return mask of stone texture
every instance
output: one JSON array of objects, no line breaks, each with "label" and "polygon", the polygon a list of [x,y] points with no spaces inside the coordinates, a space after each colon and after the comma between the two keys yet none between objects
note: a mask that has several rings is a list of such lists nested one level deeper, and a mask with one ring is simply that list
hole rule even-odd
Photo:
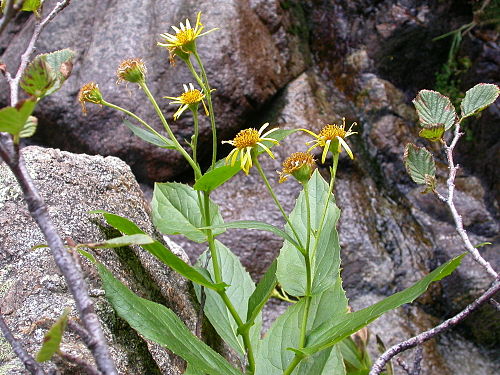
[{"label": "stone texture", "polygon": [[[34,147],[26,147],[23,152],[29,170],[48,205],[50,214],[63,237],[70,237],[78,243],[102,241],[110,233],[96,215],[89,214],[89,210],[102,209],[122,215],[134,221],[148,233],[156,235],[149,220],[149,209],[129,167],[119,159],[112,157],[77,155],[57,150]],[[72,309],[71,317],[77,316],[72,299],[68,292],[63,278],[55,266],[49,248],[31,249],[36,245],[44,243],[43,236],[30,217],[14,178],[4,163],[0,165],[0,289],[1,311],[11,329],[31,353],[36,353],[51,322],[60,315],[66,306]],[[169,306],[181,317],[191,329],[195,328],[197,314],[190,296],[190,286],[185,280],[138,247],[113,249],[95,250],[97,258],[105,264],[131,288],[141,296]],[[104,298],[99,277],[94,267],[85,260],[77,256],[84,271],[115,360],[121,374],[181,374],[184,368],[183,361],[155,344],[144,341],[117,316]],[[0,342],[0,374],[25,374],[24,370],[6,343]],[[72,334],[65,334],[62,349],[67,352],[91,360],[90,354],[79,340]],[[63,374],[77,374],[79,370],[64,363],[60,369]]]}]

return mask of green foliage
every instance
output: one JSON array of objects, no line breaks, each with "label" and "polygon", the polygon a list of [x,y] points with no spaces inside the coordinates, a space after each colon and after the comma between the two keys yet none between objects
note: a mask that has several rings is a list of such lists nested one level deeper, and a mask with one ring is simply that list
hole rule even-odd
[{"label": "green foliage", "polygon": [[43,344],[38,353],[36,357],[36,361],[40,362],[44,362],[50,360],[54,354],[58,352],[63,335],[67,325],[68,317],[70,310],[69,308],[66,308],[61,316],[51,327],[44,337]]},{"label": "green foliage", "polygon": [[236,163],[234,166],[228,165],[223,164],[218,166],[204,174],[201,178],[197,180],[193,187],[196,190],[210,192],[223,184],[229,180],[241,170],[240,165]]},{"label": "green foliage", "polygon": [[162,148],[169,149],[176,149],[175,144],[170,140],[165,138],[161,138],[152,132],[132,124],[130,121],[125,120],[123,123],[138,137],[147,142]]},{"label": "green foliage", "polygon": [[412,180],[418,184],[422,184],[427,186],[427,188],[431,190],[435,188],[435,171],[436,171],[434,159],[431,153],[424,147],[420,148],[410,143],[406,145],[404,156],[404,161],[405,167]]},{"label": "green foliage", "polygon": [[144,337],[165,347],[181,357],[201,372],[214,375],[241,375],[241,372],[232,367],[227,361],[192,334],[184,324],[171,310],[164,306],[144,299],[137,296],[118,280],[102,264],[98,263],[96,265],[102,280],[106,296],[119,316],[125,320]]},{"label": "green foliage", "polygon": [[[239,260],[229,249],[217,240],[215,244],[216,247],[223,280],[230,285],[226,290],[226,294],[240,317],[247,317],[248,309],[248,302],[250,297],[255,290],[255,286],[248,272],[244,269]],[[245,347],[241,337],[238,337],[238,326],[224,302],[216,291],[209,290],[205,290],[206,296],[204,308],[204,313],[211,323],[217,332],[223,339],[229,345],[241,355],[245,355]],[[260,315],[256,319],[256,324],[250,328],[250,336],[255,346],[260,336],[261,319]],[[207,270],[213,280],[215,277],[212,259],[209,259]],[[204,265],[207,261],[208,252],[204,252],[198,261],[198,265]],[[201,301],[201,288],[195,285],[195,289],[199,301]]]},{"label": "green foliage", "polygon": [[429,125],[424,125],[422,130],[420,130],[419,135],[421,137],[427,139],[431,141],[441,141],[444,133],[445,132],[445,128],[444,124],[431,124]]},{"label": "green foliage", "polygon": [[22,133],[24,135],[29,134],[33,131],[33,127],[36,127],[36,122],[30,117],[36,105],[36,101],[32,99],[27,99],[22,101],[21,101],[14,107],[5,107],[0,110],[0,132],[6,132],[12,134],[15,140],[20,138]]},{"label": "green foliage", "polygon": [[145,234],[135,234],[131,235],[126,235],[119,237],[107,240],[102,243],[96,244],[91,247],[98,248],[116,248],[128,246],[133,245],[142,245],[151,244],[155,241],[152,238]]},{"label": "green foliage", "polygon": [[500,89],[497,85],[481,83],[475,86],[466,92],[465,98],[462,100],[461,107],[461,113],[462,119],[467,117],[472,116],[478,113],[496,101],[500,93]]},{"label": "green foliage", "polygon": [[[195,190],[187,185],[176,183],[156,183],[154,190],[152,203],[152,214],[153,222],[158,230],[162,233],[172,235],[181,234],[193,241],[201,243],[207,240],[207,233],[201,229],[204,225],[202,210],[199,202],[201,198]],[[215,225],[223,223],[222,217],[220,215],[218,206],[210,200],[210,221]],[[225,230],[216,230],[214,234],[220,234]]]},{"label": "green foliage", "polygon": [[420,124],[423,126],[429,125],[444,124],[446,130],[450,129],[458,119],[454,108],[449,98],[435,91],[429,90],[421,90],[413,101],[419,117]]},{"label": "green foliage", "polygon": [[277,284],[276,272],[277,264],[276,259],[270,266],[257,285],[254,291],[251,295],[248,300],[248,304],[246,322],[247,325],[252,326],[259,315],[260,311],[261,311],[265,304],[269,299],[273,291]]}]

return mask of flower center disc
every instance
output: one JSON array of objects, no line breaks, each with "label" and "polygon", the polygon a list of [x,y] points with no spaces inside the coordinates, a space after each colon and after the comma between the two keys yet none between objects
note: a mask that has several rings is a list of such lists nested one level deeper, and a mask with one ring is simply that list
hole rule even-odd
[{"label": "flower center disc", "polygon": [[347,133],[344,129],[336,125],[326,125],[320,132],[319,136],[323,139],[326,140],[332,140],[336,138],[337,136],[344,139]]},{"label": "flower center disc", "polygon": [[191,90],[181,94],[181,101],[186,104],[193,104],[198,102],[202,100],[203,98],[203,94],[197,89],[193,90]]},{"label": "flower center disc", "polygon": [[241,131],[237,134],[233,141],[235,147],[239,149],[242,149],[247,147],[251,147],[258,143],[260,139],[260,138],[259,134],[257,130],[252,128],[250,128]]},{"label": "flower center disc", "polygon": [[176,35],[179,45],[184,45],[194,40],[194,30],[192,29],[185,29],[187,30],[182,30],[176,34]]}]

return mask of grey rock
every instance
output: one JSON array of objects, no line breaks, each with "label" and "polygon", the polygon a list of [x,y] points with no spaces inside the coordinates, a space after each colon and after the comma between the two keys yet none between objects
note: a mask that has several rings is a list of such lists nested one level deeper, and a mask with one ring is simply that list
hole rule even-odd
[{"label": "grey rock", "polygon": [[[89,214],[89,210],[102,209],[127,217],[135,222],[149,234],[156,235],[149,218],[149,208],[129,167],[122,161],[114,157],[79,155],[57,150],[37,147],[27,147],[22,150],[27,166],[48,206],[50,215],[63,237],[70,237],[78,243],[102,241],[110,233],[96,215]],[[49,249],[31,247],[44,243],[43,236],[29,215],[16,181],[4,163],[0,167],[0,261],[0,289],[1,311],[11,329],[31,354],[35,354],[41,344],[43,336],[51,322],[59,316],[65,307],[71,308],[71,318],[78,318],[73,303],[62,276],[55,265]],[[143,297],[165,304],[176,312],[192,331],[196,327],[197,315],[191,296],[189,283],[140,248],[131,247],[114,250],[95,250],[97,258],[134,291]],[[181,374],[184,368],[183,361],[158,345],[145,341],[122,320],[115,313],[105,298],[97,271],[89,262],[75,255],[83,269],[115,361],[121,374]],[[25,374],[24,369],[5,342],[0,341],[0,374]],[[62,350],[92,362],[91,354],[74,334],[66,333],[63,341]],[[78,373],[78,369],[64,363],[59,363],[59,373],[70,374]]]}]

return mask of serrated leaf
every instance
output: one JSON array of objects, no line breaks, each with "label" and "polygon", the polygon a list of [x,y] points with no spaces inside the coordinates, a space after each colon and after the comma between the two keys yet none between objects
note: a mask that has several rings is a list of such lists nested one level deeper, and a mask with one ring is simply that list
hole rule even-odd
[{"label": "serrated leaf", "polygon": [[373,305],[340,318],[341,319],[333,318],[326,321],[308,335],[305,349],[297,350],[307,356],[334,345],[346,337],[356,332],[381,316],[386,312],[394,309],[404,304],[412,302],[427,290],[428,286],[433,282],[438,281],[452,273],[460,264],[462,259],[467,254],[463,254],[450,260],[433,271],[412,286],[385,299]]},{"label": "serrated leaf", "polygon": [[72,68],[72,60],[75,56],[75,52],[70,49],[64,49],[49,53],[36,56],[32,63],[42,60],[49,66],[56,78],[54,84],[44,93],[42,97],[49,95],[59,90],[62,85],[69,76],[71,72]]},{"label": "serrated leaf", "polygon": [[403,158],[406,170],[415,183],[426,185],[430,181],[428,176],[435,177],[435,164],[434,159],[431,153],[423,147],[421,148],[410,143],[406,145]]},{"label": "serrated leaf", "polygon": [[20,85],[23,90],[27,93],[38,98],[43,98],[52,87],[56,84],[58,77],[48,62],[41,58],[38,58],[31,62],[27,67],[21,78]]},{"label": "serrated leaf", "polygon": [[[215,290],[223,290],[226,285],[224,284],[216,284],[209,280],[196,269],[190,265],[186,263],[171,251],[158,241],[154,241],[152,244],[142,245],[141,247],[153,255],[165,264],[180,274],[193,282]],[[126,218],[100,210],[96,211],[92,211],[91,213],[98,213],[103,215],[107,223],[119,231],[128,235],[141,234],[145,234],[136,224]]]},{"label": "serrated leaf", "polygon": [[20,138],[25,138],[33,136],[36,131],[38,123],[38,119],[34,116],[29,116],[24,126],[20,132],[19,135]]},{"label": "serrated leaf", "polygon": [[427,139],[431,141],[440,141],[445,131],[445,127],[444,124],[433,124],[429,125],[424,125],[424,128],[419,132],[419,136],[423,138]]},{"label": "serrated leaf", "polygon": [[[259,347],[256,365],[256,375],[281,375],[293,359],[294,353],[288,349],[298,346],[300,335],[300,329],[306,300],[302,299],[299,302],[289,307],[282,315],[278,317],[264,337]],[[340,276],[333,285],[321,294],[312,297],[307,324],[309,330],[319,327],[323,322],[331,318],[335,318],[339,319],[347,313],[347,299],[341,285]],[[316,374],[320,375],[335,374],[335,372],[308,372],[309,369],[320,370],[324,370],[330,356],[330,350],[314,358],[308,358],[309,363],[300,364],[294,373],[299,374]]]},{"label": "serrated leaf", "polygon": [[155,134],[149,131],[138,126],[134,125],[129,121],[125,119],[124,123],[136,136],[147,142],[160,147],[167,149],[176,149],[175,145],[172,141],[167,138],[163,138],[163,139],[159,137]]},{"label": "serrated leaf", "polygon": [[421,124],[421,126],[439,124],[444,124],[446,131],[453,126],[457,120],[457,116],[454,108],[449,98],[435,91],[429,90],[421,90],[413,101]]},{"label": "serrated leaf", "polygon": [[[239,258],[234,255],[229,249],[216,239],[215,244],[217,250],[219,263],[222,275],[222,280],[230,286],[226,290],[226,294],[242,320],[247,316],[248,302],[250,297],[255,289],[255,285],[248,273],[241,264]],[[241,355],[245,354],[244,346],[242,338],[237,333],[238,327],[232,316],[218,293],[211,290],[205,290],[206,297],[204,308],[204,313],[223,340]],[[250,328],[250,336],[253,346],[255,348],[260,337],[261,317],[259,314],[256,320],[256,324]],[[215,279],[212,260],[210,258],[207,269],[212,279]],[[208,252],[208,249],[198,260],[199,265],[205,264]],[[199,302],[201,297],[201,291],[200,287],[195,285],[195,289]]]},{"label": "serrated leaf", "polygon": [[28,99],[19,102],[15,107],[5,107],[0,110],[0,132],[6,132],[11,134],[15,136],[18,136],[25,126],[28,119],[32,113],[36,105],[36,101],[32,99]]},{"label": "serrated leaf", "polygon": [[237,162],[234,166],[226,165],[217,166],[212,170],[210,170],[204,174],[201,178],[197,180],[193,187],[196,190],[205,191],[209,192],[215,189],[225,183],[235,175],[241,170],[240,166]]},{"label": "serrated leaf", "polygon": [[37,362],[44,362],[50,360],[55,353],[59,351],[60,344],[62,340],[63,335],[67,325],[68,316],[70,312],[70,308],[66,308],[63,313],[58,320],[54,323],[46,334],[45,334],[42,346],[38,352],[36,359]]},{"label": "serrated leaf", "polygon": [[498,85],[492,84],[480,83],[467,91],[465,96],[461,103],[461,111],[462,119],[476,114],[495,102],[498,97],[500,93],[500,89]]},{"label": "serrated leaf", "polygon": [[[311,227],[314,234],[320,232],[319,239],[312,233],[310,247],[312,275],[312,288],[311,293],[315,294],[324,291],[334,283],[340,267],[340,248],[336,224],[340,215],[340,211],[336,205],[333,196],[329,195],[329,186],[316,169],[308,183],[309,199],[311,210]],[[300,252],[292,243],[285,241],[278,257],[277,279],[280,284],[287,293],[293,296],[304,296],[306,291],[306,272],[304,256]],[[301,240],[302,245],[306,244],[307,232],[307,220],[306,197],[303,189],[298,198],[296,204],[290,215],[289,219]],[[329,200],[325,219],[321,231],[319,227],[324,210],[325,204]],[[289,235],[295,238],[293,233],[287,223],[285,230]]]},{"label": "serrated leaf", "polygon": [[[178,183],[155,183],[152,202],[152,218],[155,226],[162,234],[172,235],[181,234],[194,241],[200,243],[207,241],[206,232],[200,229],[204,226],[202,213],[199,203],[203,198],[198,196],[199,192],[187,185]],[[210,210],[211,222],[215,225],[223,223],[218,206],[210,200]],[[215,236],[225,231],[222,229],[213,231]]]},{"label": "serrated leaf", "polygon": [[119,316],[128,322],[130,326],[147,339],[155,342],[167,348],[204,373],[214,375],[242,375],[242,373],[234,368],[221,356],[191,333],[181,320],[171,310],[164,306],[139,297],[132,292],[112,275],[101,263],[96,264],[103,283],[107,298]]}]

